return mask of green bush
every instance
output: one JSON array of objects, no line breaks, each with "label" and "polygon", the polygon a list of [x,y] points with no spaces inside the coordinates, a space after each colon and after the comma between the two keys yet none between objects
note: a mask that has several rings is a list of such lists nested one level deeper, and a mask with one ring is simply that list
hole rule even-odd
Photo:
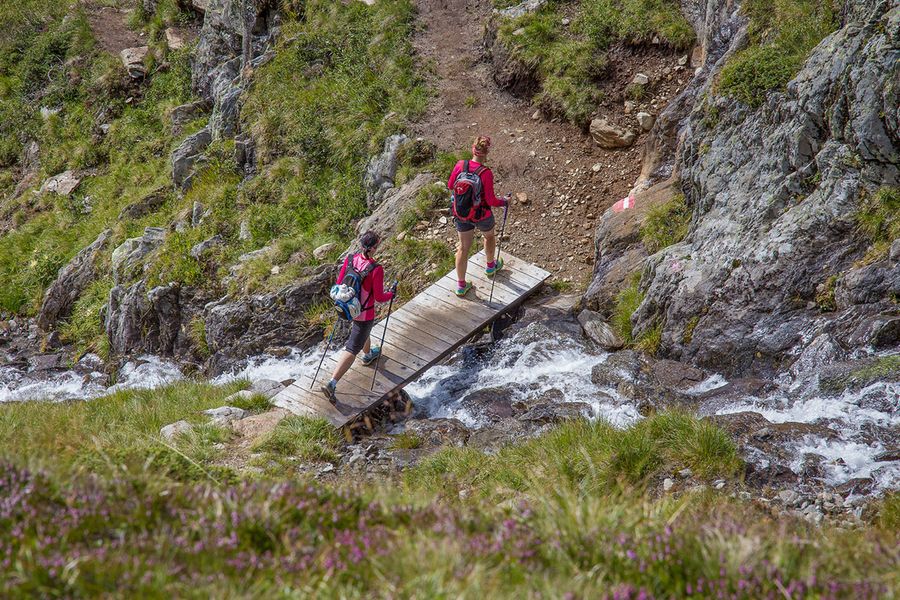
[{"label": "green bush", "polygon": [[769,91],[783,88],[798,71],[814,47],[826,36],[838,27],[838,15],[831,0],[748,0],[742,4],[742,9],[750,20],[749,30],[750,45],[733,56],[722,70],[718,83],[718,92],[736,98],[754,107],[761,105]]},{"label": "green bush", "polygon": [[900,188],[886,186],[881,188],[874,194],[864,196],[860,209],[856,216],[857,224],[861,232],[867,237],[871,244],[870,248],[863,261],[869,263],[882,258],[886,255],[893,240],[900,238]]},{"label": "green bush", "polygon": [[642,241],[649,254],[653,254],[684,239],[688,232],[691,216],[691,211],[686,202],[685,198],[682,194],[678,194],[671,200],[663,204],[652,207],[648,212],[645,220],[641,228],[641,235]]}]

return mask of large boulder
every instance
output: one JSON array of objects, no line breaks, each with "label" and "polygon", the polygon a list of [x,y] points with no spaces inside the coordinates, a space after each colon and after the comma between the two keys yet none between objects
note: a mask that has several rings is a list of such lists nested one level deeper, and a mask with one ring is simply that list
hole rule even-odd
[{"label": "large boulder", "polygon": [[605,350],[616,350],[620,349],[624,346],[624,342],[616,333],[608,323],[596,312],[585,309],[580,312],[578,316],[578,320],[581,325],[586,336],[599,346]]},{"label": "large boulder", "polygon": [[176,189],[187,190],[190,186],[191,179],[193,175],[193,166],[200,158],[203,152],[213,140],[209,126],[188,137],[173,151],[171,159],[173,181]]},{"label": "large boulder", "polygon": [[366,167],[364,178],[364,183],[367,194],[367,204],[370,210],[374,210],[383,199],[387,191],[394,187],[394,179],[398,165],[398,157],[401,146],[410,139],[403,134],[395,134],[386,139],[381,153],[371,158]]},{"label": "large boulder", "polygon": [[626,148],[632,145],[638,136],[633,130],[620,127],[604,118],[594,118],[590,124],[590,135],[598,146],[604,149],[613,149]]},{"label": "large boulder", "polygon": [[112,234],[111,230],[107,229],[100,234],[93,243],[80,251],[68,264],[61,268],[56,279],[49,287],[45,293],[41,308],[37,316],[37,324],[43,330],[48,331],[58,320],[68,316],[75,302],[95,277],[95,268],[100,256]]},{"label": "large boulder", "polygon": [[413,206],[419,193],[428,186],[435,184],[435,176],[426,172],[418,175],[411,181],[398,188],[392,188],[383,196],[383,200],[371,215],[361,220],[356,228],[360,233],[370,230],[376,231],[383,240],[392,237],[397,233],[399,219],[407,209]]},{"label": "large boulder", "polygon": [[145,282],[141,280],[129,286],[117,285],[111,290],[106,309],[105,329],[112,351],[119,355],[134,353],[154,353],[169,356],[175,355],[175,345],[182,328],[180,297],[181,288],[175,283],[156,287],[147,292]]},{"label": "large boulder", "polygon": [[149,46],[136,47],[123,49],[120,53],[121,60],[129,75],[134,79],[141,79],[146,76],[147,72],[145,62],[146,57],[149,53]]}]

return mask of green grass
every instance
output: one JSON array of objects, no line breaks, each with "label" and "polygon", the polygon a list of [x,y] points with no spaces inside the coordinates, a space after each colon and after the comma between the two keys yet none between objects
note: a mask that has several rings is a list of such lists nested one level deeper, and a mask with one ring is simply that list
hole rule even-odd
[{"label": "green grass", "polygon": [[254,451],[274,454],[280,456],[295,457],[305,460],[337,461],[338,457],[336,451],[341,442],[339,435],[333,426],[324,419],[315,419],[299,416],[291,416],[282,420],[271,433],[253,447]]},{"label": "green grass", "polygon": [[691,209],[687,205],[685,198],[682,194],[678,194],[671,200],[663,204],[652,207],[648,212],[645,220],[641,228],[641,239],[649,254],[653,254],[684,239],[688,233],[691,216]]},{"label": "green grass", "polygon": [[749,31],[750,44],[731,58],[722,70],[718,83],[718,92],[738,99],[754,107],[761,105],[770,91],[784,88],[788,81],[795,76],[814,47],[827,35],[837,29],[839,22],[839,13],[831,0],[750,0],[742,4],[742,9],[750,20]]},{"label": "green grass", "polygon": [[862,261],[867,264],[882,259],[887,255],[893,240],[900,238],[900,188],[884,186],[871,195],[865,195],[861,203],[861,207],[856,216],[857,226],[870,242],[870,247]]},{"label": "green grass", "polygon": [[499,29],[499,40],[525,68],[536,73],[541,89],[534,100],[547,114],[558,116],[585,127],[602,98],[598,85],[606,72],[607,65],[606,52],[614,43],[637,44],[649,43],[656,35],[665,45],[680,49],[688,48],[694,41],[694,31],[680,13],[676,3],[665,0],[589,0],[579,4],[576,16],[570,28],[563,27],[560,3],[549,3],[537,12],[504,22]]},{"label": "green grass", "polygon": [[500,502],[520,494],[526,497],[547,495],[552,490],[571,490],[587,494],[620,492],[645,485],[655,477],[686,467],[703,478],[736,476],[742,465],[733,442],[714,425],[684,414],[667,413],[652,416],[624,430],[617,429],[603,422],[574,421],[568,422],[533,440],[503,448],[495,455],[487,456],[472,448],[447,448],[428,458],[406,473],[405,482],[414,490],[442,490],[452,497],[452,491],[461,488],[471,489],[491,502]]},{"label": "green grass", "polygon": [[413,432],[403,432],[393,437],[391,447],[397,449],[418,449],[423,445],[424,441],[421,436]]},{"label": "green grass", "polygon": [[10,403],[0,407],[0,439],[6,459],[34,468],[42,468],[62,473],[86,471],[97,474],[143,476],[149,471],[156,474],[160,468],[171,475],[179,464],[184,470],[183,476],[206,477],[202,469],[211,469],[212,446],[223,434],[204,427],[180,442],[172,444],[161,439],[158,433],[161,427],[182,419],[200,425],[207,419],[200,411],[221,406],[224,398],[238,388],[239,384],[217,387],[205,384],[183,382],[155,390],[127,390],[94,400],[57,403],[35,402]]},{"label": "green grass", "polygon": [[619,336],[626,344],[630,344],[634,342],[633,329],[631,318],[643,300],[644,294],[639,290],[640,274],[636,273],[627,287],[620,291],[616,298],[616,302],[613,309],[610,324]]}]

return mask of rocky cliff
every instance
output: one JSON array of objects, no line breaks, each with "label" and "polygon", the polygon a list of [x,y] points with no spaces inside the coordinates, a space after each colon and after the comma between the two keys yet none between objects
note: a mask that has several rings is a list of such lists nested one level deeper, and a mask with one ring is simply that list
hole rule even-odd
[{"label": "rocky cliff", "polygon": [[[771,372],[800,360],[816,363],[838,360],[867,348],[894,348],[900,340],[900,264],[892,221],[897,220],[900,153],[898,111],[900,97],[900,9],[888,1],[848,3],[840,28],[817,46],[785,90],[771,91],[758,109],[716,92],[716,79],[729,54],[746,44],[747,21],[729,1],[685,7],[699,16],[693,19],[707,59],[694,82],[671,104],[655,128],[662,134],[647,144],[644,185],[672,176],[691,210],[687,237],[635,264],[633,239],[609,247],[609,222],[599,229],[595,278],[586,300],[601,305],[610,301],[609,274],[627,260],[642,269],[640,288],[644,299],[631,319],[637,335],[661,327],[661,351],[668,356],[695,362],[730,374]],[[647,195],[637,194],[638,207]]]}]

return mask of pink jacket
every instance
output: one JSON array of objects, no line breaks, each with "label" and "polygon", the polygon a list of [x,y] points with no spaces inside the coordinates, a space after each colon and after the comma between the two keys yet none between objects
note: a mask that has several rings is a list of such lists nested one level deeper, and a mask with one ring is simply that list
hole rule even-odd
[{"label": "pink jacket", "polygon": [[[375,316],[374,302],[369,299],[373,295],[376,302],[388,302],[394,297],[393,293],[384,290],[384,272],[382,266],[378,265],[372,271],[370,275],[363,280],[362,285],[360,301],[361,306],[366,308],[353,320],[363,322],[374,320]],[[346,256],[337,280],[338,284],[342,283],[347,271],[350,259],[353,258],[353,264],[357,271],[362,272],[367,268],[370,263],[375,263],[374,259],[367,258],[361,253]]]}]

